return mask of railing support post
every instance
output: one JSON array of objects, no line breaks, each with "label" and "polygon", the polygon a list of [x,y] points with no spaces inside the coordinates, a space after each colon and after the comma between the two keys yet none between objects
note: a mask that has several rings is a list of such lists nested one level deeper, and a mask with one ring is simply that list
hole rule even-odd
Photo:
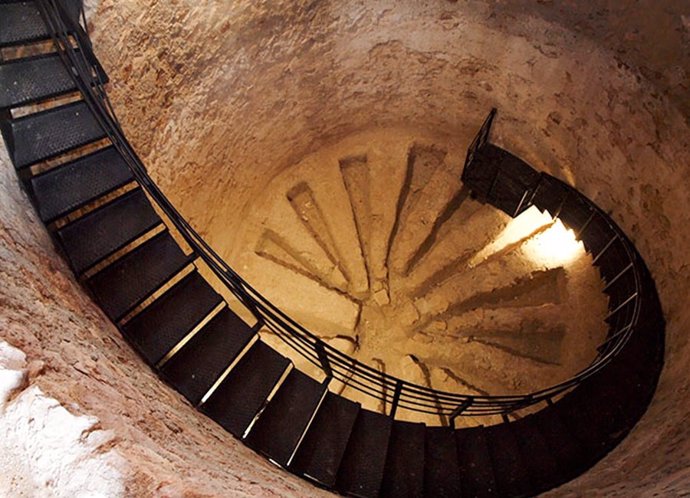
[{"label": "railing support post", "polygon": [[464,401],[454,409],[449,418],[450,420],[450,424],[455,430],[455,422],[457,417],[471,406],[473,402],[473,398],[469,398]]},{"label": "railing support post", "polygon": [[316,351],[323,370],[326,374],[327,378],[329,379],[333,377],[333,373],[329,358],[324,346],[322,342],[315,342]]},{"label": "railing support post", "polygon": [[393,419],[395,416],[399,403],[401,395],[403,383],[400,379],[396,383],[392,401],[389,417]]}]

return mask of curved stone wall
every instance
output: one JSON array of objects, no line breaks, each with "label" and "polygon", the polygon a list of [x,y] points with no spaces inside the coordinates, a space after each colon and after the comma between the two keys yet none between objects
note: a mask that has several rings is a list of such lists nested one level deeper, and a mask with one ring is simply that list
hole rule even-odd
[{"label": "curved stone wall", "polygon": [[[676,1],[652,2],[640,9],[635,2],[598,1],[564,9],[555,2],[510,2],[510,7],[483,1],[263,2],[103,1],[92,18],[95,50],[112,78],[110,94],[128,135],[165,191],[215,247],[233,264],[242,248],[231,243],[249,202],[266,182],[305,155],[356,131],[387,126],[410,126],[466,145],[491,105],[500,109],[494,140],[538,167],[573,184],[611,214],[635,242],[655,277],[667,319],[667,362],[657,394],[648,414],[620,447],[587,474],[553,494],[623,496],[674,495],[690,487],[690,430],[685,422],[690,406],[690,346],[687,340],[690,312],[687,307],[690,229],[688,179],[690,159],[688,117],[688,15]],[[46,236],[39,230],[6,165],[3,169],[3,269],[13,267],[12,287],[4,286],[2,320],[8,324],[3,336],[34,359],[54,358],[44,381],[48,393],[64,403],[78,403],[100,418],[104,429],[116,429],[141,461],[149,460],[150,473],[138,474],[143,489],[197,483],[205,494],[238,489],[247,494],[300,494],[317,491],[270,467],[179,400],[154,378],[67,278],[66,267],[49,252]],[[40,323],[71,323],[43,335]],[[83,374],[74,366],[85,362],[99,365]],[[153,406],[144,418],[137,415],[142,406]],[[40,302],[39,308],[26,308],[23,302]],[[16,327],[36,327],[30,335]]]}]

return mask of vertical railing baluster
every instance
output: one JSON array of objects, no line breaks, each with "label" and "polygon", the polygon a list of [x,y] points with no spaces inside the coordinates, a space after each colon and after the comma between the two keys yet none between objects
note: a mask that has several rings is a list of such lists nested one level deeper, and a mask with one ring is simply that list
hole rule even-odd
[{"label": "vertical railing baluster", "polygon": [[450,421],[450,425],[455,429],[455,424],[456,418],[469,408],[473,402],[473,398],[469,398],[464,401],[454,409],[451,413],[449,417]]},{"label": "vertical railing baluster", "polygon": [[583,225],[578,231],[575,235],[575,236],[577,240],[581,240],[581,238],[583,234],[593,219],[596,213],[593,209],[589,217]]},{"label": "vertical railing baluster", "polygon": [[329,379],[333,377],[333,372],[328,355],[325,349],[324,343],[318,340],[315,344],[315,348],[322,368],[326,375]]},{"label": "vertical railing baluster", "polygon": [[614,234],[613,236],[600,252],[593,258],[592,262],[593,266],[600,258],[612,245],[615,241],[619,238],[617,234]]},{"label": "vertical railing baluster", "polygon": [[396,383],[393,397],[390,411],[389,416],[390,418],[394,418],[398,407],[401,395],[403,386],[403,382],[398,379]]},{"label": "vertical railing baluster", "polygon": [[562,210],[570,195],[570,191],[568,190],[563,197],[563,198],[560,203],[559,206],[553,216],[554,221],[555,220],[559,217]]}]

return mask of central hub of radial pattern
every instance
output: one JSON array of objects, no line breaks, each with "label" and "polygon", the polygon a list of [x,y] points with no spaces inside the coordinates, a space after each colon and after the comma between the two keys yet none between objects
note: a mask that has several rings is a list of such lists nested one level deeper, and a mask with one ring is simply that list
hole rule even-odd
[{"label": "central hub of radial pattern", "polygon": [[[496,209],[473,200],[459,181],[466,145],[408,130],[386,129],[359,133],[312,153],[271,180],[249,208],[237,246],[252,248],[239,256],[239,268],[252,285],[304,326],[333,346],[384,372],[441,390],[479,394],[518,394],[555,384],[585,367],[595,357],[596,347],[604,338],[606,305],[600,278],[582,247],[573,240],[574,249],[560,246],[549,252],[547,245],[566,230],[533,207],[514,220]],[[299,364],[299,356],[282,345],[281,349]]]}]

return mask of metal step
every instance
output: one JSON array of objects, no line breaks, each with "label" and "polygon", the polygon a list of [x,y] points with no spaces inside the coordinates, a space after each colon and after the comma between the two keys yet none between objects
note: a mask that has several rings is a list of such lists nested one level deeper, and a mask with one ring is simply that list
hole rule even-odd
[{"label": "metal step", "polygon": [[198,405],[214,383],[245,347],[256,333],[256,329],[249,326],[233,312],[229,308],[225,307],[195,334],[192,339],[161,368],[162,375],[171,385],[194,405]]},{"label": "metal step", "polygon": [[74,91],[77,87],[71,76],[69,71],[58,54],[48,54],[14,60],[0,64],[0,109],[20,106],[37,102],[49,98],[65,94]]},{"label": "metal step", "polygon": [[[47,39],[50,37],[35,1],[1,0],[0,5],[0,47],[4,47],[23,44]],[[65,11],[68,17],[76,23],[79,19],[81,1],[76,0],[60,0],[59,3],[65,7]]]},{"label": "metal step", "polygon": [[377,497],[380,491],[384,473],[389,440],[392,428],[392,419],[385,415],[365,410],[360,410],[338,473],[336,487],[342,493],[360,497]]},{"label": "metal step", "polygon": [[654,379],[640,374],[639,365],[629,365],[624,358],[619,357],[598,373],[584,381],[572,392],[559,401],[554,408],[558,409],[561,418],[574,436],[588,449],[592,463],[612,449],[625,437],[646,410],[650,395],[654,389]]},{"label": "metal step", "polygon": [[488,202],[513,217],[520,213],[529,206],[529,201],[540,179],[540,174],[524,161],[506,150],[488,142],[484,147],[474,153],[473,161],[463,169],[462,180],[482,202]]},{"label": "metal step", "polygon": [[9,122],[9,131],[10,139],[8,145],[9,151],[16,168],[20,169],[69,151],[107,136],[83,100],[70,104],[15,119]]},{"label": "metal step", "polygon": [[280,387],[259,418],[246,439],[247,445],[265,455],[276,463],[284,466],[288,464],[326,392],[326,385],[320,383],[296,369],[292,369]]},{"label": "metal step", "polygon": [[206,402],[201,405],[201,410],[224,428],[236,436],[241,438],[246,430],[289,365],[290,361],[259,340],[250,348]]},{"label": "metal step", "polygon": [[381,496],[394,498],[399,497],[417,497],[422,496],[424,488],[425,446],[425,425],[421,423],[415,423],[399,421],[395,421],[392,427],[388,448],[385,468],[381,491]]},{"label": "metal step", "polygon": [[607,283],[612,281],[631,261],[625,249],[623,241],[619,238],[615,238],[614,240],[607,244],[606,248],[601,251],[598,256],[596,254],[592,264],[598,267],[600,275]]},{"label": "metal step", "polygon": [[559,414],[560,410],[553,405],[523,419],[518,423],[530,425],[537,430],[545,442],[552,457],[556,462],[559,472],[554,477],[560,479],[560,483],[565,482],[579,475],[586,470],[592,461],[590,455],[563,422]]},{"label": "metal step", "polygon": [[55,168],[31,178],[31,186],[42,222],[48,223],[132,181],[133,176],[127,165],[115,148],[111,146]]},{"label": "metal step", "polygon": [[536,207],[543,211],[547,211],[552,216],[556,216],[559,212],[568,191],[563,185],[547,175],[542,175],[533,197],[532,202]]},{"label": "metal step", "polygon": [[485,434],[494,470],[499,496],[527,497],[534,495],[534,487],[531,481],[526,461],[533,456],[521,453],[512,423],[505,423],[485,428]]},{"label": "metal step", "polygon": [[149,306],[125,324],[122,328],[122,332],[146,360],[150,364],[155,365],[217,306],[221,303],[222,299],[204,279],[198,272],[194,271],[185,277]]},{"label": "metal step", "polygon": [[461,496],[461,483],[460,479],[458,455],[454,430],[447,427],[427,427],[425,438],[425,457],[424,496],[430,498],[455,498]]},{"label": "metal step", "polygon": [[462,490],[462,496],[475,498],[496,497],[500,496],[498,492],[493,465],[486,439],[484,426],[476,428],[456,429],[456,442],[458,449],[459,466]]},{"label": "metal step", "polygon": [[117,321],[130,311],[164,284],[190,262],[192,258],[185,255],[168,232],[163,231],[112,264],[89,278],[87,282],[104,311],[113,321]]},{"label": "metal step", "polygon": [[329,392],[326,396],[295,457],[290,469],[297,474],[306,476],[327,487],[331,488],[335,486],[337,473],[347,446],[356,419],[360,409],[360,405],[345,398]]},{"label": "metal step", "polygon": [[22,2],[8,3],[0,3],[0,47],[15,45],[48,38],[48,31],[35,2],[27,1]]},{"label": "metal step", "polygon": [[597,213],[588,224],[585,230],[580,235],[580,240],[582,241],[585,248],[589,253],[595,256],[608,244],[615,233],[609,223],[604,217]]},{"label": "metal step", "polygon": [[87,269],[133,241],[162,222],[150,204],[144,192],[140,187],[128,192],[58,230],[56,234],[68,258],[75,273],[79,275]]},{"label": "metal step", "polygon": [[517,443],[532,484],[532,494],[537,495],[561,484],[567,481],[568,475],[562,468],[541,432],[533,417],[527,417],[511,423]]},{"label": "metal step", "polygon": [[588,227],[589,226],[588,221],[592,214],[592,210],[582,197],[579,194],[571,193],[564,202],[559,214],[559,218],[567,228],[572,229],[577,235],[587,222]]}]

